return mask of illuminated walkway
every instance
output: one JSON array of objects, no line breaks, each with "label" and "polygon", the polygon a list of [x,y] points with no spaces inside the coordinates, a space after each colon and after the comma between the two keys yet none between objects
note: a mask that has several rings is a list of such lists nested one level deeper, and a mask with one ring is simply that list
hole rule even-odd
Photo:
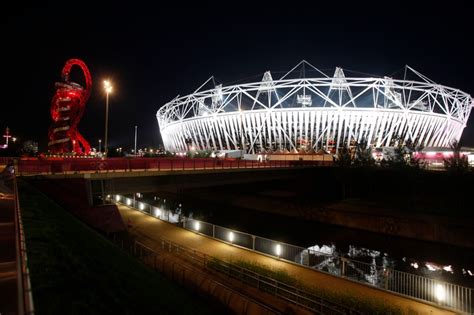
[{"label": "illuminated walkway", "polygon": [[132,223],[131,233],[137,236],[139,241],[156,250],[161,248],[160,238],[168,239],[178,244],[223,260],[244,260],[251,261],[277,269],[284,269],[292,276],[308,286],[350,295],[364,299],[375,300],[384,304],[398,306],[406,313],[417,314],[455,314],[448,311],[404,297],[373,288],[367,285],[360,284],[344,279],[279,260],[247,250],[226,244],[175,226],[171,224],[154,218],[122,205],[117,206],[125,223],[130,219]]}]

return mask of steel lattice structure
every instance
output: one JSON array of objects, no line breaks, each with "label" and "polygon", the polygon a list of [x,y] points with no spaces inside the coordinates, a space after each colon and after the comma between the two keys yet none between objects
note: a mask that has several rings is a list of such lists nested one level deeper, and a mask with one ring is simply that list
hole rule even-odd
[{"label": "steel lattice structure", "polygon": [[[92,86],[92,81],[90,73],[86,65],[82,60],[76,59],[69,59],[62,70],[62,76],[63,82],[58,82],[55,84],[56,92],[51,102],[51,106],[50,110],[52,121],[48,134],[49,141],[48,148],[51,153],[65,153],[74,152],[78,154],[89,154],[90,150],[90,145],[86,140],[79,132],[77,126],[83,115],[86,103],[90,95]],[[81,69],[85,79],[85,88],[75,82],[71,82],[69,77],[71,70],[75,65]]]},{"label": "steel lattice structure", "polygon": [[[474,103],[473,98],[465,92],[435,83],[412,68],[406,65],[403,80],[386,77],[363,76],[347,77],[342,68],[337,68],[332,76],[327,75],[307,62],[303,61],[278,80],[273,79],[270,71],[265,72],[261,81],[228,86],[216,85],[209,89],[203,88],[213,81],[213,76],[192,94],[174,99],[160,108],[156,114],[165,149],[176,152],[193,149],[230,150],[244,150],[249,153],[268,152],[314,152],[321,149],[334,151],[343,146],[348,146],[365,141],[373,147],[393,146],[402,140],[426,147],[446,147],[454,140],[459,140],[465,127]],[[307,66],[317,73],[317,77],[290,78],[299,68]],[[415,79],[407,78],[415,75]]]}]

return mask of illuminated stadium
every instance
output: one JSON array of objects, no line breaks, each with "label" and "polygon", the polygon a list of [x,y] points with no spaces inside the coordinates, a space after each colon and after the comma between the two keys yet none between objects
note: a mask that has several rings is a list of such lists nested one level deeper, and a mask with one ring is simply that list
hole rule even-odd
[{"label": "illuminated stadium", "polygon": [[262,80],[225,86],[213,84],[213,76],[191,94],[173,99],[158,110],[157,118],[165,149],[174,152],[183,152],[193,150],[243,150],[248,153],[313,152],[325,151],[336,152],[339,148],[365,142],[376,148],[395,146],[400,140],[425,147],[447,147],[455,140],[459,140],[465,127],[474,103],[470,95],[457,89],[437,84],[409,66],[404,67],[399,76],[381,77],[353,72],[337,67],[328,74],[303,61],[278,79],[274,79],[270,71],[264,72]]}]

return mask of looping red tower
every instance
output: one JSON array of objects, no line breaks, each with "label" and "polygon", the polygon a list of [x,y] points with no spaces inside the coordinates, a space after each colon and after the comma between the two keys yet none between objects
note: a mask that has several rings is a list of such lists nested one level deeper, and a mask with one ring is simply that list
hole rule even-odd
[{"label": "looping red tower", "polygon": [[[49,129],[48,136],[49,137],[48,148],[51,153],[59,154],[73,152],[77,154],[89,154],[90,150],[90,145],[78,131],[77,126],[84,113],[85,105],[90,95],[92,84],[90,72],[84,62],[78,59],[69,59],[66,63],[62,71],[62,82],[55,82],[56,92],[52,99],[50,112],[53,122]],[[70,81],[69,76],[71,70],[74,65],[80,67],[84,75],[86,85],[84,89],[80,84]]]}]

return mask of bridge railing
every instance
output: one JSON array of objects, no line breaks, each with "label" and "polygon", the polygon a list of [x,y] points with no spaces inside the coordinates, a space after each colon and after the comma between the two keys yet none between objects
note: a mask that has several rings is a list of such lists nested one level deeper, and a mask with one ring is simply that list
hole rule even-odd
[{"label": "bridge railing", "polygon": [[86,172],[91,173],[139,171],[173,171],[196,170],[239,169],[268,168],[294,167],[303,166],[324,166],[331,165],[333,161],[310,161],[274,160],[264,161],[233,159],[203,158],[109,158],[105,159],[79,158],[70,158],[66,159],[56,159],[40,160],[22,159],[16,160],[16,170],[18,175],[49,174],[67,174],[82,173]]},{"label": "bridge railing", "polygon": [[459,312],[470,314],[474,312],[474,289],[393,269],[378,265],[374,262],[370,263],[363,262],[350,258],[306,248],[269,239],[186,217],[174,212],[120,195],[114,195],[110,196],[116,202],[124,204],[154,217],[168,222],[177,224],[186,229],[226,243],[307,267],[382,289],[426,302],[452,309]]},{"label": "bridge railing", "polygon": [[12,161],[16,158],[12,157],[0,157],[0,165],[6,165],[11,162],[14,162]]}]

